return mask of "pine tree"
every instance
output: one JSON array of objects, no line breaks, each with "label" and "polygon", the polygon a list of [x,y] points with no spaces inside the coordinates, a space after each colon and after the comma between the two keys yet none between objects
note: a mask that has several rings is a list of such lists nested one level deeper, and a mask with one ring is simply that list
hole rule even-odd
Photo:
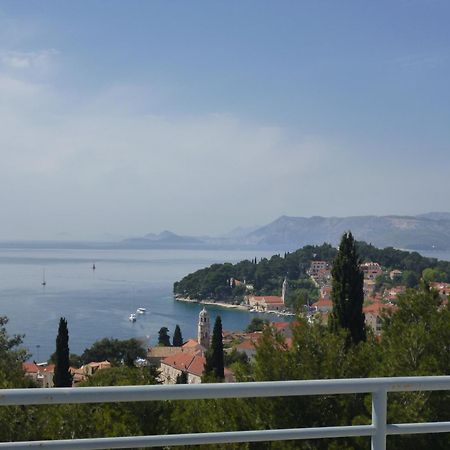
[{"label": "pine tree", "polygon": [[69,337],[66,318],[61,317],[59,323],[58,334],[56,340],[56,358],[53,381],[55,387],[72,387],[72,376],[70,372],[69,353],[69,345],[68,347]]},{"label": "pine tree", "polygon": [[364,319],[364,315],[362,311],[364,299],[363,285],[364,277],[363,273],[360,268],[360,262],[357,254],[355,242],[351,232],[346,232],[342,237],[336,257],[333,263],[332,272],[332,292],[333,310],[330,316],[330,326],[332,330],[344,329],[349,332],[349,339],[351,343],[356,344],[366,339]]},{"label": "pine tree", "polygon": [[215,321],[211,343],[211,347],[208,351],[206,355],[205,374],[207,376],[211,376],[219,381],[224,379],[224,357],[222,335],[222,326],[221,317],[217,316]]},{"label": "pine tree", "polygon": [[178,324],[177,324],[175,328],[172,341],[172,345],[175,347],[181,347],[183,344],[183,340],[181,330]]}]

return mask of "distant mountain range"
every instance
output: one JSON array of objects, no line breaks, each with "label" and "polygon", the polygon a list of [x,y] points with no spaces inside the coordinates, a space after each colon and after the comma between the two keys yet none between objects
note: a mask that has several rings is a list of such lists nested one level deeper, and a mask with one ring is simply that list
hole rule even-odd
[{"label": "distant mountain range", "polygon": [[167,231],[157,234],[150,233],[142,237],[126,239],[119,242],[61,242],[42,241],[26,242],[22,241],[10,242],[0,242],[0,247],[31,248],[96,248],[100,249],[113,248],[146,249],[252,249],[283,251],[292,251],[309,244],[319,245],[325,242],[337,245],[343,233],[350,230],[357,240],[365,241],[381,248],[391,246],[397,248],[415,250],[450,250],[450,213],[435,212],[413,216],[393,216],[315,217],[306,218],[282,216],[270,223],[261,227],[245,228],[240,227],[222,236],[216,237],[203,236],[199,237],[183,236]]},{"label": "distant mountain range", "polygon": [[221,237],[201,237],[181,236],[165,231],[158,235],[150,234],[140,238],[128,239],[121,242],[123,246],[145,248],[243,248],[270,249],[286,251],[297,249],[308,244],[320,244],[327,242],[336,245],[344,232],[350,230],[358,240],[362,240],[381,248],[391,246],[398,248],[417,250],[450,250],[450,213],[428,213],[415,216],[370,216],[338,217],[312,217],[308,218],[283,216],[264,226],[249,229],[239,228]]}]

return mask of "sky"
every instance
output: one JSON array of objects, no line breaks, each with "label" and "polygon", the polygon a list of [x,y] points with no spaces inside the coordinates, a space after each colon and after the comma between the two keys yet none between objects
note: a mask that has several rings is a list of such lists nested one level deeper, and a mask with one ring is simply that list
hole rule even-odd
[{"label": "sky", "polygon": [[167,230],[190,235],[220,235],[238,226],[249,227],[268,223],[280,216],[411,215],[431,211],[449,211],[450,175],[450,2],[442,0],[304,1],[131,0],[29,1],[0,1],[0,240],[21,239],[113,240]]}]

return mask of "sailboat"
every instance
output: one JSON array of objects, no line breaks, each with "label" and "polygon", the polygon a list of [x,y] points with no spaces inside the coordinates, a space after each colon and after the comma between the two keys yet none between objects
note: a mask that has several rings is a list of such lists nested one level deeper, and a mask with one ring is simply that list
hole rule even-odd
[{"label": "sailboat", "polygon": [[43,279],[41,285],[44,286],[46,285],[45,274],[45,269],[43,269]]},{"label": "sailboat", "polygon": [[92,266],[92,270],[95,271],[96,270],[95,261]]}]

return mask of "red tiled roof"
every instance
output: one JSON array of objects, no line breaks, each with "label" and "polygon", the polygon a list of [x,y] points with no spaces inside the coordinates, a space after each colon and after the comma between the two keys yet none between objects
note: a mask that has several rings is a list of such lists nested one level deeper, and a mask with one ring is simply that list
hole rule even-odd
[{"label": "red tiled roof", "polygon": [[192,339],[190,339],[182,345],[182,348],[186,348],[195,347],[199,345],[199,344],[196,340]]},{"label": "red tiled roof", "polygon": [[324,299],[325,298],[321,298],[311,305],[314,307],[330,307],[330,309],[333,305],[333,304],[332,300]]},{"label": "red tiled roof", "polygon": [[45,372],[49,373],[53,373],[55,368],[55,364],[50,364],[46,366],[45,366],[42,371]]},{"label": "red tiled roof", "polygon": [[266,303],[282,303],[284,304],[282,297],[276,296],[265,296],[264,298]]},{"label": "red tiled roof", "polygon": [[391,311],[396,309],[395,305],[389,304],[385,304],[380,302],[376,302],[366,306],[362,309],[364,314],[369,313],[376,314],[376,315],[380,314],[383,310],[387,311]]},{"label": "red tiled roof", "polygon": [[179,370],[187,370],[192,361],[194,357],[194,355],[187,353],[179,352],[164,359],[162,362],[163,363],[167,365],[171,366]]},{"label": "red tiled roof", "polygon": [[261,333],[263,332],[253,332],[251,333],[246,333],[243,335],[244,339],[253,341],[254,342],[258,342],[261,338],[263,334]]},{"label": "red tiled roof", "polygon": [[237,345],[236,348],[238,351],[245,350],[255,350],[255,346],[253,341],[249,340],[244,340],[244,341]]},{"label": "red tiled roof", "polygon": [[200,376],[202,376],[203,372],[206,361],[206,359],[202,356],[195,355],[188,369],[188,372],[195,375]]},{"label": "red tiled roof", "polygon": [[195,355],[188,353],[179,352],[181,353],[170,356],[163,360],[162,363],[170,366],[181,371],[183,371],[199,376],[203,375],[204,366],[206,361],[203,356]]},{"label": "red tiled roof", "polygon": [[40,368],[34,363],[24,362],[22,365],[23,370],[27,373],[38,373]]},{"label": "red tiled roof", "polygon": [[287,328],[291,325],[291,322],[272,322],[271,324],[274,328],[278,329],[282,329]]}]

